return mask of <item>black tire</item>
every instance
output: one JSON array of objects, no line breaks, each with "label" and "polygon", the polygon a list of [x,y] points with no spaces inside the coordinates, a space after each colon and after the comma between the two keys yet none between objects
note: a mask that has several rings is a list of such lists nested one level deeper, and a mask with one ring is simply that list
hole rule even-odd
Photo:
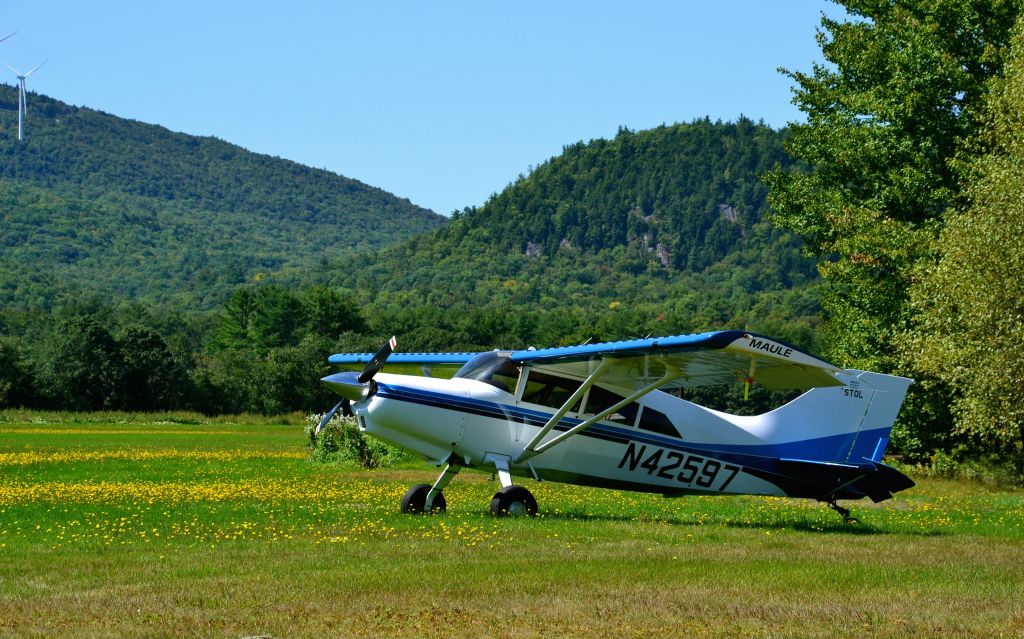
[{"label": "black tire", "polygon": [[[406,491],[401,500],[400,505],[401,512],[405,514],[419,514],[424,512],[424,508],[427,495],[431,488],[431,484],[417,484]],[[440,513],[446,512],[446,501],[443,493],[438,493],[434,499],[431,512]]]},{"label": "black tire", "polygon": [[493,516],[536,516],[538,509],[536,500],[530,491],[521,486],[515,485],[501,488],[494,496],[490,505],[490,510]]}]

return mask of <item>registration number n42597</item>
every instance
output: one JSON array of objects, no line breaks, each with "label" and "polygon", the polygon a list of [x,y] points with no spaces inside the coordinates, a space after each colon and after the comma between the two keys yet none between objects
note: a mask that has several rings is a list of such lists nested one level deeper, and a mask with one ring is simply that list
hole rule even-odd
[{"label": "registration number n42597", "polygon": [[645,471],[648,475],[675,481],[686,486],[695,486],[711,490],[724,491],[741,469],[741,467],[705,457],[643,445],[638,446],[631,441],[618,465],[619,469],[626,468],[634,472]]}]

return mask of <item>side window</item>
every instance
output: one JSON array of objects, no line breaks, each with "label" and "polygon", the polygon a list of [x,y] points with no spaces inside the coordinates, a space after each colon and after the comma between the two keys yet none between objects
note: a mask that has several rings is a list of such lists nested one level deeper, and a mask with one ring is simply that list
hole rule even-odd
[{"label": "side window", "polygon": [[[522,401],[559,409],[583,383],[579,381],[562,378],[536,371],[530,371],[522,397]],[[570,410],[578,410],[578,404]]]},{"label": "side window", "polygon": [[669,436],[678,438],[679,434],[677,430],[665,414],[649,407],[644,407],[640,417],[639,428],[653,432]]},{"label": "side window", "polygon": [[[589,415],[595,415],[623,401],[623,397],[597,386],[593,386],[588,393],[585,412]],[[637,403],[633,402],[623,407],[605,418],[606,421],[630,426],[634,425],[639,407]]]},{"label": "side window", "polygon": [[513,364],[506,364],[494,370],[491,373],[480,380],[485,382],[503,391],[510,393],[515,392],[519,374],[519,368]]}]

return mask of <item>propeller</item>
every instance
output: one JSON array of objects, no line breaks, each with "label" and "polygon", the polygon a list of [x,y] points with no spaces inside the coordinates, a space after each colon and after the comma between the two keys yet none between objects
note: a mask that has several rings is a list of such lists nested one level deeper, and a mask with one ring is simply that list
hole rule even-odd
[{"label": "propeller", "polygon": [[396,339],[393,335],[388,341],[374,356],[358,377],[359,383],[366,383],[372,380],[384,365],[396,347]]},{"label": "propeller", "polygon": [[323,418],[316,427],[314,434],[319,434],[326,425],[333,417],[339,408],[340,408],[350,400],[344,398],[336,404]]},{"label": "propeller", "polygon": [[352,416],[351,402],[365,400],[375,394],[377,387],[373,379],[377,373],[381,370],[396,347],[396,338],[392,336],[358,375],[352,372],[337,373],[326,377],[321,380],[326,386],[343,397],[324,417],[314,431],[317,435],[340,408],[345,416]]}]

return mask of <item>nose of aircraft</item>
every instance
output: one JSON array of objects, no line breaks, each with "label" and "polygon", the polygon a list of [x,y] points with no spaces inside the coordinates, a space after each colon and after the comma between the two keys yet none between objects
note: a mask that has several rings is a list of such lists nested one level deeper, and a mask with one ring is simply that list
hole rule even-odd
[{"label": "nose of aircraft", "polygon": [[341,372],[324,377],[320,380],[327,388],[339,395],[351,401],[358,401],[364,399],[371,394],[371,385],[373,382],[362,383],[358,380],[359,374],[355,372]]}]

